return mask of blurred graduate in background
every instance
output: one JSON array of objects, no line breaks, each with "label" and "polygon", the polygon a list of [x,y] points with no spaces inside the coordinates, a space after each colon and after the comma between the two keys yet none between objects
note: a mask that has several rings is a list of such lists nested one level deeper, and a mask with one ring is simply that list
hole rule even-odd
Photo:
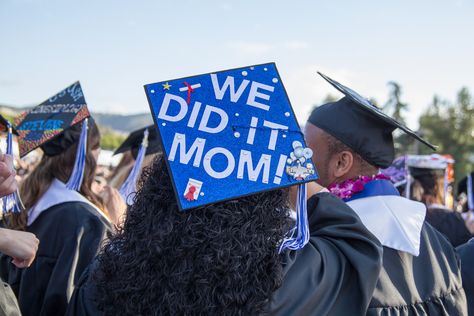
[{"label": "blurred graduate in background", "polygon": [[426,221],[445,236],[451,243],[455,247],[464,243],[474,236],[474,227],[473,223],[451,207],[450,196],[449,190],[451,182],[448,176],[449,166],[452,160],[437,154],[430,155],[408,155],[397,158],[390,167],[382,171],[385,175],[389,176],[402,193],[404,195],[410,199],[424,203],[427,208]]},{"label": "blurred graduate in background", "polygon": [[37,257],[31,267],[21,270],[10,264],[3,258],[2,274],[5,280],[10,283],[18,298],[19,304],[23,315],[63,315],[65,311],[74,287],[83,271],[98,252],[107,233],[112,231],[114,225],[125,210],[125,205],[116,191],[110,191],[107,200],[93,193],[91,187],[95,172],[97,157],[99,153],[100,134],[97,126],[88,111],[80,84],[77,82],[34,108],[20,118],[16,127],[19,134],[20,155],[23,156],[40,146],[44,154],[39,164],[21,185],[22,198],[26,209],[19,214],[14,214],[9,222],[10,227],[34,233],[40,241]]}]

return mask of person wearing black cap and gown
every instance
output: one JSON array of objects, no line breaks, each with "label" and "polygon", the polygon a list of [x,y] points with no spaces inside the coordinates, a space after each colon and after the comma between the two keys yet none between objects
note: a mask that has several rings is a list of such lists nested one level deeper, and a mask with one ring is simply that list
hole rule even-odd
[{"label": "person wearing black cap and gown", "polygon": [[455,247],[463,244],[473,237],[471,232],[474,228],[471,222],[463,218],[462,214],[447,207],[445,201],[447,193],[447,170],[450,159],[437,154],[429,155],[407,155],[397,158],[389,168],[381,170],[382,173],[389,176],[405,197],[424,203],[427,208],[425,220],[427,222],[446,237],[451,243]]},{"label": "person wearing black cap and gown", "polygon": [[36,259],[28,269],[18,269],[10,264],[8,258],[2,258],[2,274],[5,280],[10,283],[17,297],[23,315],[63,315],[75,285],[84,270],[97,253],[107,233],[112,231],[113,224],[109,219],[110,214],[115,211],[109,202],[103,200],[91,191],[99,149],[100,135],[97,126],[89,114],[79,82],[77,82],[31,110],[20,118],[16,128],[19,134],[20,155],[23,156],[38,147],[42,149],[44,154],[38,166],[22,184],[21,195],[26,209],[10,221],[11,228],[26,230],[35,234],[40,241]]},{"label": "person wearing black cap and gown", "polygon": [[455,247],[465,243],[474,236],[474,227],[467,221],[463,218],[462,214],[449,208],[443,204],[446,193],[443,189],[444,185],[444,170],[414,167],[412,165],[409,169],[414,182],[411,187],[420,186],[421,196],[416,197],[412,195],[412,198],[424,203],[427,207],[427,212],[426,221],[445,236],[451,243]]},{"label": "person wearing black cap and gown", "polygon": [[320,173],[319,182],[344,200],[359,216],[368,229],[377,237],[384,247],[382,270],[366,315],[466,315],[466,297],[462,286],[459,264],[454,249],[442,235],[428,224],[424,223],[426,208],[423,204],[400,197],[398,191],[387,178],[378,173],[379,169],[388,167],[394,159],[394,146],[392,134],[396,127],[434,149],[432,145],[422,139],[412,131],[386,115],[364,98],[352,90],[321,74],[323,78],[345,95],[342,99],[332,103],[325,104],[313,110],[307,122],[305,134],[308,145],[316,151],[315,164]]}]

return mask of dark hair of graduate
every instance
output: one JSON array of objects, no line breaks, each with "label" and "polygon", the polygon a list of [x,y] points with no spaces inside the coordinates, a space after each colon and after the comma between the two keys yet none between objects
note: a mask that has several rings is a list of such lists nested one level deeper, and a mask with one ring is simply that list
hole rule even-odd
[{"label": "dark hair of graduate", "polygon": [[[10,214],[11,218],[6,220],[7,226],[16,229],[25,229],[27,218],[27,210],[36,204],[41,197],[48,189],[52,181],[56,178],[66,184],[72,172],[74,165],[78,141],[59,154],[52,156],[43,155],[40,162],[27,178],[24,179],[20,187],[20,195],[25,206],[25,210],[19,214]],[[101,198],[92,191],[91,187],[94,179],[97,163],[91,151],[100,147],[100,132],[95,122],[90,119],[88,134],[86,160],[83,181],[80,190],[81,194],[105,212],[106,212]],[[80,129],[82,124],[78,124],[72,128]]]},{"label": "dark hair of graduate", "polygon": [[444,170],[438,170],[419,168],[411,168],[411,174],[415,180],[412,186],[411,193],[411,198],[415,200],[419,201],[427,205],[436,204],[443,204],[444,194]]},{"label": "dark hair of graduate", "polygon": [[92,281],[97,289],[96,304],[107,315],[255,315],[263,312],[273,293],[282,283],[282,256],[278,254],[278,245],[289,228],[288,190],[275,190],[185,211],[179,211],[173,190],[171,180],[162,157],[158,157],[142,174],[140,188],[122,226],[104,247],[98,258],[98,263],[92,274]]}]

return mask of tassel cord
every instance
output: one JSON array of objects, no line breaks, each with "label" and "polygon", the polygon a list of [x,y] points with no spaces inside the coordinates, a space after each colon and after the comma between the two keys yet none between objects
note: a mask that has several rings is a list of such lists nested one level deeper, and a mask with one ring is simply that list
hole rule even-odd
[{"label": "tassel cord", "polygon": [[119,192],[126,202],[128,206],[129,205],[133,204],[133,193],[137,191],[136,184],[141,172],[142,165],[145,157],[148,145],[148,136],[149,134],[148,129],[145,129],[143,138],[136,160],[130,173],[125,182],[124,182],[119,190]]},{"label": "tassel cord", "polygon": [[297,201],[296,210],[297,216],[295,226],[289,233],[289,237],[284,238],[279,248],[279,254],[286,249],[294,250],[298,250],[303,248],[309,241],[310,236],[309,229],[309,225],[307,213],[307,199],[306,184],[301,184],[298,188],[297,197]]},{"label": "tassel cord", "polygon": [[88,124],[88,120],[87,118],[83,121],[82,126],[81,133],[79,141],[73,170],[69,179],[67,183],[66,182],[66,187],[71,190],[79,191],[83,181],[87,150],[87,144]]}]

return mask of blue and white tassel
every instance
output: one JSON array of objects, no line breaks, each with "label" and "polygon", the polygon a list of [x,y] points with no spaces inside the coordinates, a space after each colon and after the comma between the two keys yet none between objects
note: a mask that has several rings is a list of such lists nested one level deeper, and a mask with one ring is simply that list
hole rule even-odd
[{"label": "blue and white tassel", "polygon": [[133,193],[137,191],[136,184],[141,172],[142,165],[145,157],[148,145],[148,137],[149,133],[148,129],[145,129],[143,138],[136,160],[132,169],[128,177],[119,190],[119,192],[129,206],[133,204]]},{"label": "blue and white tassel", "polygon": [[295,226],[291,231],[290,237],[284,239],[281,244],[279,248],[279,254],[286,249],[294,250],[298,250],[303,248],[309,241],[310,237],[308,217],[307,212],[307,197],[306,184],[299,184],[297,193],[296,216],[296,222]]},{"label": "blue and white tassel", "polygon": [[[3,210],[4,214],[10,211],[10,210],[15,213],[19,213],[25,208],[20,197],[18,190],[15,191],[15,192],[6,196],[2,198]],[[7,129],[7,139],[6,154],[13,156],[13,142],[12,127],[8,122]]]},{"label": "blue and white tassel", "polygon": [[470,172],[469,175],[467,177],[467,188],[468,206],[469,210],[474,211],[474,204],[473,189],[472,176]]},{"label": "blue and white tassel", "polygon": [[66,187],[71,190],[79,191],[81,187],[84,175],[85,163],[86,163],[87,145],[88,120],[87,118],[83,121],[82,126],[81,133],[79,141],[73,170],[69,179],[67,183],[66,182]]}]

